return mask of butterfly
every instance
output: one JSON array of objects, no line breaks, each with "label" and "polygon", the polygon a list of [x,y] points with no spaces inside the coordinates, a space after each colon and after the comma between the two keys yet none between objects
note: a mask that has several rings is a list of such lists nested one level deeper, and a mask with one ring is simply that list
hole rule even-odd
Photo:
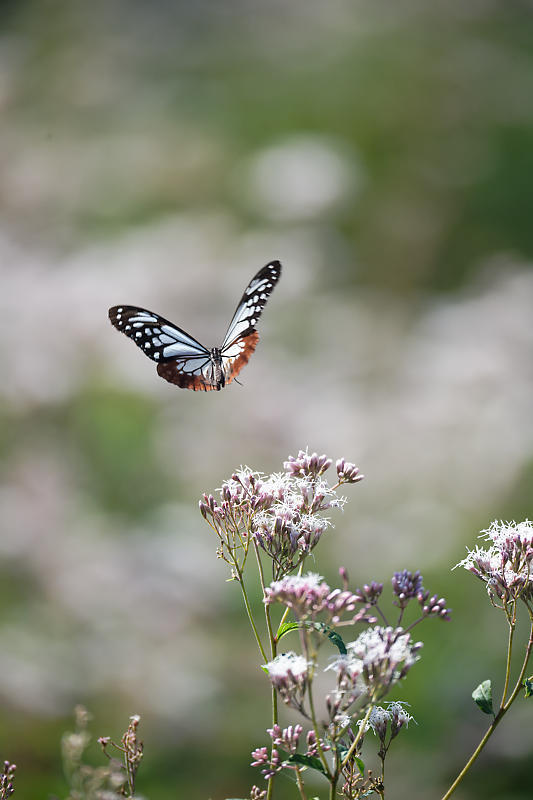
[{"label": "butterfly", "polygon": [[281,263],[273,260],[256,273],[246,288],[238,304],[221,346],[208,349],[183,330],[157,314],[142,308],[126,305],[109,308],[109,319],[115,328],[133,340],[149,358],[157,362],[157,372],[164,379],[182,388],[207,391],[220,390],[234,380],[254,352],[259,336],[255,328],[269,297],[281,275]]}]

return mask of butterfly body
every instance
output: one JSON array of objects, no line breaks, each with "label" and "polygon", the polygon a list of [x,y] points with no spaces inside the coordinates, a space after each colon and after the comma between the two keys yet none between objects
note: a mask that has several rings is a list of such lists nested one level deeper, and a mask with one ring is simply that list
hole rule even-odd
[{"label": "butterfly body", "polygon": [[183,330],[154,312],[134,306],[115,306],[109,309],[109,317],[113,326],[133,340],[149,358],[157,363],[157,373],[166,380],[183,388],[207,391],[220,390],[235,379],[254,351],[259,338],[255,326],[273,289],[282,273],[280,261],[273,261],[260,270],[249,283],[236,309],[221,346],[208,349]]},{"label": "butterfly body", "polygon": [[214,373],[214,381],[216,384],[216,389],[219,390],[225,386],[225,377],[221,352],[219,348],[211,348],[210,355]]}]

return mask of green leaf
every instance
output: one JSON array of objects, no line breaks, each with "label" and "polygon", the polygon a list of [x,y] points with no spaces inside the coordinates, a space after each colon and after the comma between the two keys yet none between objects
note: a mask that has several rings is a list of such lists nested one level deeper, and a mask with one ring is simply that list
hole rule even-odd
[{"label": "green leaf", "polygon": [[332,628],[321,622],[305,621],[300,622],[292,622],[284,623],[279,629],[277,635],[278,642],[285,634],[298,629],[303,626],[314,629],[327,636],[330,640],[338,649],[341,654],[346,654],[347,650],[342,637]]},{"label": "green leaf", "polygon": [[[360,757],[356,756],[351,757],[356,764],[361,775],[364,776],[365,765],[363,761]],[[348,748],[337,748],[341,762],[342,764],[346,758],[348,754],[349,750]]]},{"label": "green leaf", "polygon": [[492,702],[492,690],[490,679],[482,682],[472,693],[472,697],[480,709],[487,714],[494,714]]},{"label": "green leaf", "polygon": [[336,631],[323,623],[317,622],[315,623],[310,623],[318,630],[327,636],[330,640],[338,649],[341,654],[346,655],[347,651],[346,647],[342,638]]},{"label": "green leaf", "polygon": [[319,758],[296,753],[295,754],[291,754],[287,760],[290,763],[295,763],[315,770],[320,772],[325,775],[327,774],[322,763]]},{"label": "green leaf", "polygon": [[526,679],[524,683],[525,687],[525,697],[528,698],[533,696],[533,676],[530,676],[530,677]]},{"label": "green leaf", "polygon": [[296,622],[289,622],[282,624],[279,629],[277,635],[277,642],[286,634],[294,630],[299,629],[301,623]]},{"label": "green leaf", "polygon": [[356,763],[358,768],[361,775],[364,776],[365,767],[364,763],[361,758],[360,758],[356,756],[354,758],[355,763]]}]

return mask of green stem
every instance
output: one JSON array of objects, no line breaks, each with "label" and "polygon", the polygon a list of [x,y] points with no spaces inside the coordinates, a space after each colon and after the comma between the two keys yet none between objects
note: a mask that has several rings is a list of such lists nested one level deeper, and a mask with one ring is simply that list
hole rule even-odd
[{"label": "green stem", "polygon": [[131,766],[128,759],[127,753],[125,750],[124,758],[126,771],[127,775],[128,785],[130,793],[130,797],[133,797],[135,788],[134,785],[134,777],[132,774]]},{"label": "green stem", "polygon": [[[268,633],[270,641],[271,659],[275,659],[277,648],[277,641],[273,632],[270,614],[270,610],[269,606],[265,604],[265,616]],[[266,596],[263,568],[257,543],[253,540],[263,598]],[[278,722],[278,713],[277,694],[276,689],[272,686],[272,723],[274,727]],[[271,800],[274,786],[273,777],[268,780],[266,800]],[[268,660],[264,654],[263,656],[266,662]]]},{"label": "green stem", "polygon": [[[381,789],[377,789],[379,796],[384,800],[385,794],[384,783],[385,761],[386,751],[385,755],[381,756]],[[391,738],[387,750],[390,745]]]},{"label": "green stem", "polygon": [[509,622],[509,632],[505,681],[500,704],[500,708],[504,706],[509,685],[511,670],[512,651],[516,620],[516,603],[515,601],[514,608],[513,618],[508,620]]},{"label": "green stem", "polygon": [[302,799],[303,800],[307,800],[304,788],[304,784],[302,780],[301,773],[300,769],[298,767],[296,770],[296,778],[300,795]]},{"label": "green stem", "polygon": [[443,794],[442,800],[446,800],[451,796],[480,754],[505,712],[501,709],[496,716],[474,752],[465,766],[444,796]]},{"label": "green stem", "polygon": [[341,768],[343,768],[349,761],[352,756],[356,751],[358,745],[366,730],[366,726],[371,713],[373,707],[373,703],[370,703],[367,711],[360,725],[359,730],[346,755],[342,763]]},{"label": "green stem", "polygon": [[311,719],[316,740],[316,744],[318,753],[329,781],[332,781],[334,777],[330,770],[329,766],[320,742],[320,737],[314,705],[312,686],[313,674],[309,674],[308,691],[307,689]]},{"label": "green stem", "polygon": [[[290,612],[290,608],[287,606],[284,611],[279,623],[278,628],[276,635],[276,641],[279,634],[281,628]],[[305,559],[301,563],[297,573],[298,578],[302,575]]]},{"label": "green stem", "polygon": [[[530,619],[532,624],[523,664],[518,678],[516,684],[510,697],[506,703],[501,705],[491,724],[472,755],[447,792],[443,795],[442,800],[447,800],[459,785],[472,766],[492,735],[497,726],[516,698],[521,688],[533,646],[533,618],[530,611]],[[512,648],[512,638],[510,635],[508,648]],[[507,662],[510,663],[509,652]]]},{"label": "green stem", "polygon": [[[272,658],[274,658],[276,654],[277,641],[273,631],[270,614],[270,607],[265,603],[264,606],[266,623],[270,641]],[[258,568],[259,575],[263,598],[263,600],[266,596],[266,590],[264,578],[263,567],[261,560],[257,543],[254,541],[254,546]]]},{"label": "green stem", "polygon": [[533,647],[533,616],[531,612],[529,612],[531,625],[529,639],[526,650],[523,663],[514,689],[508,701],[503,707],[503,711],[506,712],[514,701],[518,693],[523,686],[524,677],[526,672]]},{"label": "green stem", "polygon": [[268,658],[263,647],[256,625],[254,619],[246,590],[242,573],[241,573],[236,566],[239,581],[244,601],[245,606],[251,626],[263,660],[267,663]]}]

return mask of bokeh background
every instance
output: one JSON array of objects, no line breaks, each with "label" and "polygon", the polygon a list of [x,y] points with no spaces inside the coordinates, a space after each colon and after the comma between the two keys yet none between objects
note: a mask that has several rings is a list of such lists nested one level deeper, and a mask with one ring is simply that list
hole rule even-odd
[{"label": "bokeh background", "polygon": [[[423,657],[400,691],[418,721],[390,752],[390,798],[439,798],[487,725],[469,694],[487,676],[501,689],[506,629],[473,577],[451,569],[492,519],[530,516],[533,469],[533,10],[529,2],[456,1],[268,0],[153,0],[15,0],[3,3],[0,39],[0,449],[1,455],[0,756],[18,763],[18,798],[65,797],[60,758],[60,733],[72,726],[72,708],[81,701],[94,713],[94,735],[119,736],[132,712],[141,714],[146,751],[138,788],[150,800],[244,797],[261,776],[249,766],[251,748],[264,744],[270,703],[237,592],[215,556],[216,543],[197,511],[197,500],[243,463],[269,473],[301,447],[356,461],[367,478],[349,491],[350,503],[317,553],[316,567],[333,583],[340,563],[348,569],[354,587],[372,579],[387,581],[394,569],[422,569],[427,587],[454,608],[453,622],[426,624]],[[218,344],[245,284],[261,266],[278,257],[285,270],[260,323],[261,344],[238,384],[219,393],[197,394],[172,387],[157,377],[153,364],[107,322],[107,307],[126,302],[155,309],[210,345]],[[457,798],[522,798],[531,797],[531,716],[522,703],[499,730]],[[288,783],[279,798],[292,797]]]}]

